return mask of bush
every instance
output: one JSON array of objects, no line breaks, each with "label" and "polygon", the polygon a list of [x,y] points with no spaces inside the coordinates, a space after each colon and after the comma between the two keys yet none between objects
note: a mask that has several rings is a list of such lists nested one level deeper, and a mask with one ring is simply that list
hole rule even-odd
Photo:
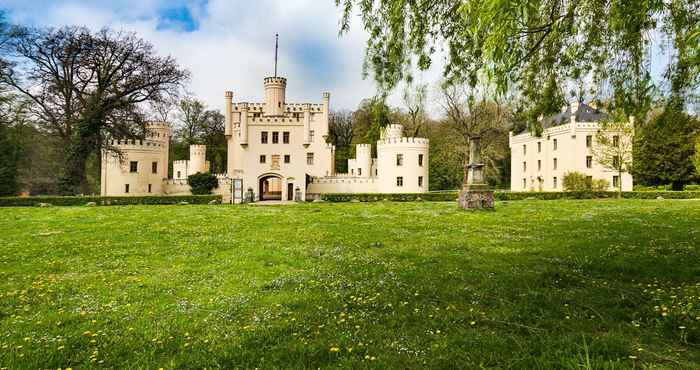
[{"label": "bush", "polygon": [[563,190],[571,192],[581,192],[592,191],[593,187],[593,182],[591,178],[579,172],[574,171],[565,173],[562,180]]},{"label": "bush", "polygon": [[190,204],[207,204],[213,200],[217,200],[221,202],[221,195],[186,195],[184,196],[138,196],[128,197],[124,196],[114,197],[88,196],[46,196],[24,197],[0,197],[0,207],[37,206],[41,203],[50,204],[56,206],[84,206],[91,202],[97,205],[148,205],[171,204],[178,204],[182,202],[186,202]]},{"label": "bush", "polygon": [[[388,193],[329,193],[320,195],[320,199],[331,202],[348,202],[352,201],[369,202],[381,201],[385,200],[390,201],[442,201],[455,202],[458,196],[458,192],[452,190],[452,192],[387,194]],[[601,199],[616,198],[619,193],[612,191],[575,191],[571,192],[494,192],[494,198],[498,201],[541,200],[576,199]],[[621,197],[629,199],[655,199],[660,196],[667,199],[700,199],[700,191],[633,191],[631,192],[623,192]]]},{"label": "bush", "polygon": [[188,176],[188,182],[191,188],[192,194],[196,195],[200,195],[211,194],[212,190],[218,187],[218,180],[214,174],[208,173],[196,173],[196,174]]},{"label": "bush", "polygon": [[604,179],[595,179],[593,180],[592,181],[592,186],[591,190],[595,192],[602,192],[607,191],[610,187],[610,182]]}]

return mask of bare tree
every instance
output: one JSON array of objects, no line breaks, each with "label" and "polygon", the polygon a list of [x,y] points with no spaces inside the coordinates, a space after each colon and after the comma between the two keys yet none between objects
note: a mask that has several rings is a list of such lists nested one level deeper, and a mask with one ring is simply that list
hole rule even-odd
[{"label": "bare tree", "polygon": [[331,111],[329,118],[329,134],[330,142],[334,144],[338,148],[349,147],[352,143],[354,131],[353,120],[353,112],[346,110],[341,110],[339,111]]},{"label": "bare tree", "polygon": [[632,172],[634,127],[633,123],[628,121],[611,119],[602,121],[595,136],[595,142],[591,149],[594,158],[603,168],[613,171],[617,174],[617,182],[616,186],[618,191],[618,196],[621,196],[622,190],[622,174],[626,172]]},{"label": "bare tree", "polygon": [[420,84],[416,85],[408,84],[404,89],[402,99],[407,112],[408,117],[410,121],[407,129],[411,132],[410,136],[417,137],[425,131],[426,112],[427,88],[427,84]]},{"label": "bare tree", "polygon": [[497,153],[497,144],[506,135],[507,127],[507,119],[506,110],[498,103],[481,99],[477,101],[477,93],[464,85],[444,84],[440,89],[442,98],[440,102],[445,113],[447,122],[451,125],[461,134],[463,159],[463,184],[467,183],[470,138],[481,137],[483,157],[486,161],[487,168],[495,169],[498,165],[496,162],[500,154]]},{"label": "bare tree", "polygon": [[192,96],[188,96],[179,101],[177,116],[178,119],[175,134],[178,139],[189,145],[200,143],[200,137],[206,122],[206,107],[205,103]]},{"label": "bare tree", "polygon": [[40,29],[24,28],[19,30],[10,42],[11,55],[16,62],[0,82],[10,86],[34,101],[36,116],[62,138],[65,144],[65,167],[61,185],[63,193],[75,193],[86,190],[86,162],[91,155],[100,153],[100,149],[110,149],[105,139],[109,137],[134,137],[143,133],[145,110],[140,105],[153,101],[159,101],[176,92],[189,77],[189,73],[179,67],[172,57],[161,57],[156,54],[152,45],[130,33],[120,32],[104,29],[94,33],[83,27],[65,27],[58,29]]}]

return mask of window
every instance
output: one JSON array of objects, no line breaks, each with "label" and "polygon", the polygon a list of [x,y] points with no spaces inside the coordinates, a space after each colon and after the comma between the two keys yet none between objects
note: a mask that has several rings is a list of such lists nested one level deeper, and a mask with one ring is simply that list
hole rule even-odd
[{"label": "window", "polygon": [[418,157],[418,164],[421,168],[423,165],[423,154],[419,154]]},{"label": "window", "polygon": [[538,153],[541,153],[541,142],[539,142],[537,143],[538,149]]},{"label": "window", "polygon": [[537,163],[538,167],[538,171],[541,171],[541,160],[538,160]]},{"label": "window", "polygon": [[309,142],[314,142],[315,135],[315,131],[314,130],[310,130],[309,133]]},{"label": "window", "polygon": [[553,177],[553,188],[556,189],[558,185],[557,182],[557,177]]},{"label": "window", "polygon": [[616,135],[614,136],[613,137],[613,146],[615,147],[619,147],[619,137],[620,136]]},{"label": "window", "polygon": [[526,178],[523,178],[523,189],[526,189],[527,185],[526,184]]},{"label": "window", "polygon": [[378,174],[378,169],[375,169],[375,176],[379,175]]},{"label": "window", "polygon": [[261,143],[263,144],[267,144],[268,142],[268,132],[266,131],[262,131],[261,134]]},{"label": "window", "polygon": [[148,184],[148,193],[151,193],[152,191],[152,184]]},{"label": "window", "polygon": [[266,156],[264,155],[260,155],[259,159],[259,163],[266,163]]},{"label": "window", "polygon": [[613,156],[613,166],[616,170],[617,169],[620,167],[620,157],[618,156]]},{"label": "window", "polygon": [[138,170],[138,162],[136,161],[130,161],[130,172],[132,173],[136,173]]},{"label": "window", "polygon": [[283,132],[283,143],[285,144],[289,144],[290,142],[290,132]]},{"label": "window", "polygon": [[526,162],[523,162],[523,171],[527,171],[527,166]]},{"label": "window", "polygon": [[158,162],[152,162],[152,172],[153,174],[157,174],[158,170]]},{"label": "window", "polygon": [[592,156],[586,156],[586,168],[592,168],[592,163],[593,161]]},{"label": "window", "polygon": [[273,169],[280,170],[280,155],[278,154],[274,154],[272,155],[271,156],[271,165],[270,163],[271,169]]},{"label": "window", "polygon": [[279,132],[272,132],[272,143],[274,144],[278,144],[279,142]]},{"label": "window", "polygon": [[526,148],[527,150],[527,148],[525,144],[523,146],[523,154],[524,156],[527,152]]},{"label": "window", "polygon": [[557,158],[554,158],[553,161],[553,170],[557,170]]},{"label": "window", "polygon": [[553,139],[553,150],[557,150],[558,143],[557,139]]},{"label": "window", "polygon": [[314,163],[314,153],[307,153],[307,165],[313,165]]},{"label": "window", "polygon": [[419,176],[418,179],[418,186],[421,187],[423,186],[423,176]]},{"label": "window", "polygon": [[397,187],[402,187],[403,185],[403,177],[400,176],[396,178],[396,183]]},{"label": "window", "polygon": [[177,171],[177,177],[178,179],[181,178],[181,171]]},{"label": "window", "polygon": [[403,164],[403,154],[397,154],[396,159],[396,166],[402,166]]},{"label": "window", "polygon": [[129,184],[125,184],[125,193],[129,193],[130,187],[130,185]]},{"label": "window", "polygon": [[278,108],[281,108],[281,102],[278,102]]},{"label": "window", "polygon": [[613,187],[618,188],[619,186],[619,176],[613,176]]},{"label": "window", "polygon": [[291,161],[291,156],[287,154],[288,155],[284,155],[284,163],[289,164]]},{"label": "window", "polygon": [[362,169],[360,168],[356,169],[358,170],[357,172],[358,176],[362,176]]},{"label": "window", "polygon": [[355,173],[354,167],[352,170],[351,168],[351,175],[354,175]]},{"label": "window", "polygon": [[587,135],[586,138],[586,147],[590,148],[592,145],[592,137],[591,135]]}]

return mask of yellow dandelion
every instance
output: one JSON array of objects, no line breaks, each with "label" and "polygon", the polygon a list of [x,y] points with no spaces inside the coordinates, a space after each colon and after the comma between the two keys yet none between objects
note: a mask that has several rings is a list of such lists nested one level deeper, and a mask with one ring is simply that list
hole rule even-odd
[{"label": "yellow dandelion", "polygon": [[340,348],[336,347],[331,347],[330,350],[330,352],[339,352],[340,350]]}]

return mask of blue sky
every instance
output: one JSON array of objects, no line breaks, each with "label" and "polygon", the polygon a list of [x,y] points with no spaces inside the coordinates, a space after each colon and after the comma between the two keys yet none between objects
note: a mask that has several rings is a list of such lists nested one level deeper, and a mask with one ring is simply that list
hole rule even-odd
[{"label": "blue sky", "polygon": [[[8,12],[10,20],[17,23],[45,26],[84,25],[94,29],[105,27],[128,30],[153,43],[159,53],[171,55],[192,72],[192,79],[187,91],[204,100],[212,108],[222,108],[224,91],[233,90],[235,101],[260,101],[262,97],[262,80],[273,73],[275,32],[280,34],[279,75],[288,78],[287,100],[291,102],[319,102],[323,91],[330,91],[332,109],[353,109],[365,98],[376,94],[376,89],[372,80],[362,80],[362,66],[366,36],[358,19],[352,21],[350,33],[338,38],[339,11],[334,7],[334,0],[67,0],[2,0],[0,8]],[[652,69],[655,77],[661,77],[668,57],[660,52],[661,41],[659,36],[654,36],[655,47]],[[435,86],[441,77],[442,58],[436,57],[430,71],[418,76],[422,82]],[[427,100],[433,116],[439,114],[440,109],[433,96]],[[400,89],[390,97],[390,104],[401,106]]]},{"label": "blue sky", "polygon": [[[275,32],[280,34],[279,75],[288,78],[287,101],[298,102],[320,102],[323,91],[331,91],[331,104],[334,109],[355,108],[362,98],[372,96],[376,91],[373,81],[362,79],[361,70],[364,54],[365,33],[356,21],[350,34],[338,38],[339,13],[332,0],[266,0],[246,1],[224,0],[116,0],[106,1],[82,0],[2,0],[0,7],[6,10],[12,22],[44,26],[84,25],[97,30],[105,26],[132,31],[154,44],[159,53],[172,55],[193,74],[188,91],[206,101],[211,108],[222,108],[224,91],[233,90],[235,101],[261,101],[263,78],[273,73]],[[397,105],[400,99],[393,98]]]}]

